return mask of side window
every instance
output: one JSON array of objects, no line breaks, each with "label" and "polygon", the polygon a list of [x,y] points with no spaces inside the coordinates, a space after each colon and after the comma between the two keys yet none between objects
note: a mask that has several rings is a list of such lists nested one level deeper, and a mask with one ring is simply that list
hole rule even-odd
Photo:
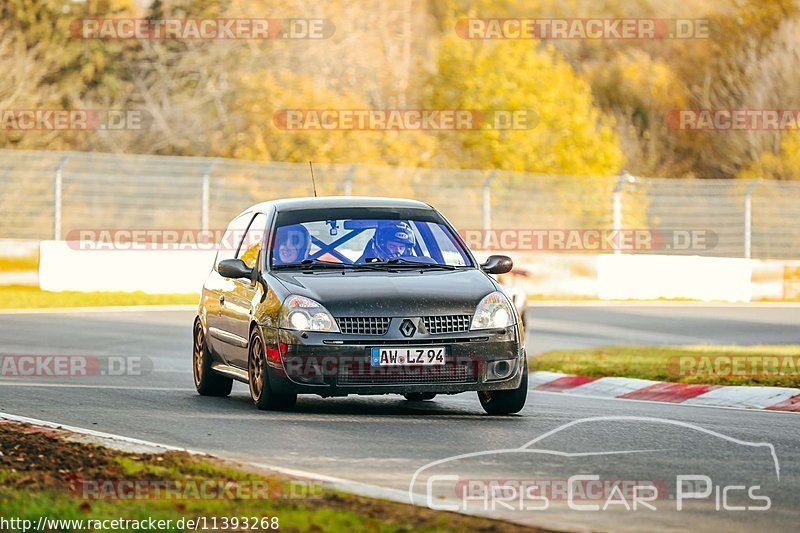
[{"label": "side window", "polygon": [[235,257],[242,241],[246,230],[253,217],[253,213],[245,213],[232,221],[226,230],[219,245],[217,256],[214,265],[215,271],[217,266],[222,260],[231,259]]},{"label": "side window", "polygon": [[236,257],[242,260],[247,266],[251,268],[255,267],[260,249],[263,241],[266,228],[267,218],[265,214],[259,213],[254,218],[246,232],[243,240],[240,246]]}]

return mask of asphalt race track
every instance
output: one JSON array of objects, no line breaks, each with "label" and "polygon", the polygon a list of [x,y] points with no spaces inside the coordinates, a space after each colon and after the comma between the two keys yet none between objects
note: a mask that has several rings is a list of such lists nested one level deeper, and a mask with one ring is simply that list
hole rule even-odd
[{"label": "asphalt race track", "polygon": [[[464,505],[461,489],[512,480],[562,487],[546,491],[547,499],[516,499],[513,490],[491,500],[484,489],[471,492],[470,510],[486,509],[490,515],[557,529],[642,530],[795,530],[800,518],[800,420],[796,414],[694,407],[631,401],[573,397],[544,392],[529,393],[528,404],[520,416],[496,417],[484,415],[474,393],[438,398],[431,402],[410,403],[397,396],[329,398],[301,397],[295,413],[259,412],[250,403],[245,385],[236,384],[231,398],[202,398],[194,392],[191,374],[191,311],[0,315],[0,355],[75,355],[120,356],[143,362],[145,370],[132,375],[77,377],[4,377],[0,379],[0,411],[257,462],[322,474],[392,489],[396,495],[407,494],[414,473],[431,462],[469,453],[421,470],[412,489],[421,503],[431,489],[434,505]],[[800,343],[800,307],[646,307],[550,306],[530,309],[527,345],[530,354],[549,349],[632,343]],[[634,498],[628,492],[607,505],[607,495],[571,498],[572,505],[599,505],[599,511],[569,509],[568,495],[561,491],[568,477],[597,474],[601,481],[628,481],[630,486],[653,485],[659,487],[658,497],[629,511]],[[709,492],[703,499],[684,500],[678,512],[677,476],[708,476],[694,485],[696,493]],[[574,481],[577,487],[591,493],[590,482]],[[520,447],[544,435],[524,449]]]}]

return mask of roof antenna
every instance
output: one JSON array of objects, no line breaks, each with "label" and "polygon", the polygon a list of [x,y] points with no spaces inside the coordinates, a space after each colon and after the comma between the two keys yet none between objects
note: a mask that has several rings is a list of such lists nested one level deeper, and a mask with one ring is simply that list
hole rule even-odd
[{"label": "roof antenna", "polygon": [[314,197],[317,197],[317,194],[315,182],[313,169],[313,165],[311,161],[309,161],[309,163],[311,174]]}]

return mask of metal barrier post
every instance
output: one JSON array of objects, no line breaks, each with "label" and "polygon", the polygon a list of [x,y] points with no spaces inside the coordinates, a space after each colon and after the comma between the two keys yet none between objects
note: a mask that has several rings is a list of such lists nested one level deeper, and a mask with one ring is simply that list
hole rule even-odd
[{"label": "metal barrier post", "polygon": [[344,196],[352,196],[352,185],[354,178],[358,165],[352,165],[349,170],[345,178],[344,185],[344,190],[343,192]]},{"label": "metal barrier post", "polygon": [[484,231],[491,229],[491,187],[497,175],[497,171],[492,171],[487,179],[484,183],[482,194],[482,227]]},{"label": "metal barrier post", "polygon": [[[623,189],[626,183],[634,183],[636,178],[624,170],[618,179],[612,194],[612,228],[614,232],[620,231],[622,228],[622,195]],[[614,254],[620,254],[621,252],[620,247],[615,247]]]},{"label": "metal barrier post", "polygon": [[749,259],[751,258],[752,238],[752,196],[755,189],[760,183],[761,179],[756,179],[751,184],[746,191],[744,197],[744,258]]},{"label": "metal barrier post", "polygon": [[201,228],[204,232],[209,229],[210,192],[210,175],[220,159],[215,158],[205,173],[202,177],[201,216]]},{"label": "metal barrier post", "polygon": [[54,178],[54,195],[53,240],[61,240],[62,224],[62,213],[63,191],[63,168],[70,156],[65,154],[60,160],[55,171]]}]

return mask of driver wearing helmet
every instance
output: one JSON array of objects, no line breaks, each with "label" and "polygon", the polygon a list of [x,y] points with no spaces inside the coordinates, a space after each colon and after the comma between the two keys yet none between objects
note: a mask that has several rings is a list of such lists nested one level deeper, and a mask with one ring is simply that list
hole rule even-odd
[{"label": "driver wearing helmet", "polygon": [[308,258],[311,242],[310,236],[308,231],[302,224],[295,224],[293,225],[279,227],[276,232],[275,245],[273,253],[273,264],[276,265],[298,263]]},{"label": "driver wearing helmet", "polygon": [[404,221],[399,221],[395,222],[385,223],[378,226],[373,237],[369,242],[362,255],[357,261],[357,263],[365,263],[377,260],[386,261],[404,256],[412,255],[412,251],[415,244],[415,236],[410,224]]}]

